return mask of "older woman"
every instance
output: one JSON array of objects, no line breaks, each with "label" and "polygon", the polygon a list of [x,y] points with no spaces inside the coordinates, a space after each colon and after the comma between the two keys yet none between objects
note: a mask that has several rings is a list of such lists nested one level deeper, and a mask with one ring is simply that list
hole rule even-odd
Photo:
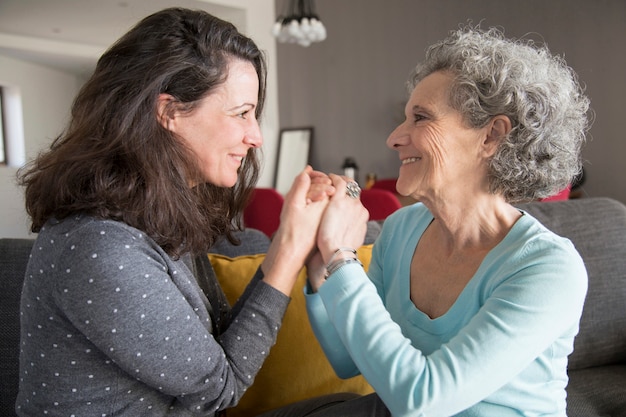
[{"label": "older woman", "polygon": [[[410,97],[405,108],[405,120],[388,137],[386,145],[397,152],[401,163],[396,191],[420,201],[389,216],[375,245],[370,269],[366,275],[351,249],[361,244],[363,227],[355,227],[351,219],[362,215],[362,208],[342,178],[332,175],[337,190],[324,214],[317,240],[319,255],[310,262],[309,315],[314,329],[337,373],[344,378],[361,372],[377,391],[367,401],[384,404],[387,409],[379,415],[410,416],[566,416],[567,357],[572,351],[587,287],[586,268],[571,241],[553,234],[529,214],[514,207],[512,203],[544,197],[566,186],[580,170],[580,151],[587,129],[589,103],[570,68],[545,48],[526,42],[508,40],[498,31],[467,27],[456,31],[446,39],[432,46],[410,80]],[[360,399],[341,405],[355,410]]]}]

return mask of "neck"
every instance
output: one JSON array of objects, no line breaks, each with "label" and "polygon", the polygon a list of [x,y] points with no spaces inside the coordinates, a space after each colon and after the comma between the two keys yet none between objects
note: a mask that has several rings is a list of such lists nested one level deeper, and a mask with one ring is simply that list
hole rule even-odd
[{"label": "neck", "polygon": [[424,203],[433,214],[434,220],[430,227],[434,239],[442,245],[442,249],[449,253],[456,253],[470,251],[490,250],[502,240],[521,216],[519,210],[504,201],[501,196],[490,195],[483,198],[475,198],[457,203],[440,201],[436,204]]}]

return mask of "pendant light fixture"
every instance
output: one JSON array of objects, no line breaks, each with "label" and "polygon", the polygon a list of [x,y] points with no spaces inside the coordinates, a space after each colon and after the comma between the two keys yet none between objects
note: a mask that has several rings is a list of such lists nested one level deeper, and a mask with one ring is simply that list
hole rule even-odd
[{"label": "pendant light fixture", "polygon": [[314,10],[313,0],[287,0],[285,13],[279,16],[273,27],[272,32],[279,42],[284,43],[296,43],[304,47],[308,46],[315,42],[320,42],[326,39],[326,29]]}]

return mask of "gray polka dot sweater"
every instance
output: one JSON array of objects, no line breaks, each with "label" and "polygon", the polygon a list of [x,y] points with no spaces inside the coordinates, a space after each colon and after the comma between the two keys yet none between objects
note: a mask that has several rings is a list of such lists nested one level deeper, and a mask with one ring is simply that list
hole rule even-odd
[{"label": "gray polka dot sweater", "polygon": [[60,222],[50,221],[37,237],[26,274],[21,309],[20,388],[15,410],[21,416],[212,416],[218,411],[235,405],[252,382],[273,344],[289,300],[286,296],[263,282],[259,270],[243,296],[225,317],[219,336],[214,336],[211,306],[194,277],[191,257],[172,258],[142,232],[119,222],[77,216]]}]

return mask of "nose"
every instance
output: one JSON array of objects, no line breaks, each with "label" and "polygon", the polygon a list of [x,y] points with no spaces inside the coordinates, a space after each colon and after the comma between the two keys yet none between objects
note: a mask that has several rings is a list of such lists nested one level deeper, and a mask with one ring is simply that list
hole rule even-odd
[{"label": "nose", "polygon": [[391,149],[394,150],[403,145],[405,145],[410,141],[410,137],[408,133],[404,127],[405,123],[399,125],[391,132],[386,141],[386,146]]},{"label": "nose", "polygon": [[249,127],[246,131],[244,138],[244,142],[254,148],[260,148],[263,143],[263,139],[260,127],[258,122],[255,118]]}]

